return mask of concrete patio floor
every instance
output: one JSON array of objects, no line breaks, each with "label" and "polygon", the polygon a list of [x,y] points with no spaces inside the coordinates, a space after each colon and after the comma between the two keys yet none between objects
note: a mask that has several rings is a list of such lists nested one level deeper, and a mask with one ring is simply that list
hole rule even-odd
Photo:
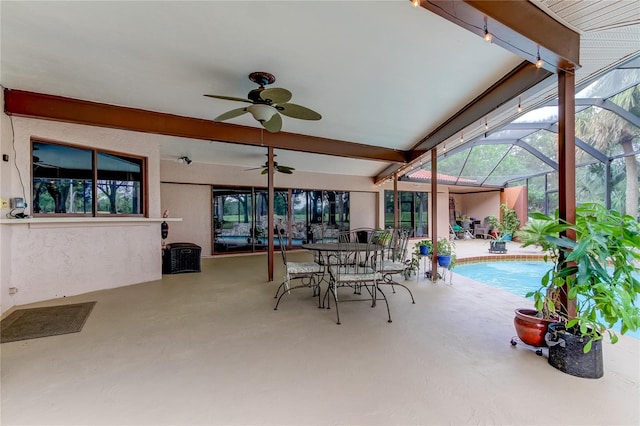
[{"label": "concrete patio floor", "polygon": [[[318,309],[309,289],[300,289],[284,297],[279,310],[273,311],[274,292],[282,277],[281,261],[277,256],[276,282],[266,283],[266,255],[202,259],[202,273],[164,275],[162,280],[43,302],[31,307],[94,300],[98,302],[80,333],[1,344],[1,424],[6,425],[212,425],[244,424],[297,425],[487,424],[638,425],[640,421],[640,340],[625,336],[615,345],[604,343],[604,377],[596,380],[576,378],[557,371],[531,349],[510,344],[514,308],[530,306],[530,301],[454,274],[451,285],[422,279],[408,283],[417,302],[411,305],[408,294],[400,288],[395,295],[387,291],[393,322],[388,324],[383,303],[372,309],[367,303],[345,303],[340,306],[342,325],[335,324],[335,310]],[[488,242],[465,240],[456,242],[459,257],[487,253]],[[312,256],[306,252],[290,253],[291,260],[308,260]],[[517,243],[511,243],[509,253],[518,252]]]}]

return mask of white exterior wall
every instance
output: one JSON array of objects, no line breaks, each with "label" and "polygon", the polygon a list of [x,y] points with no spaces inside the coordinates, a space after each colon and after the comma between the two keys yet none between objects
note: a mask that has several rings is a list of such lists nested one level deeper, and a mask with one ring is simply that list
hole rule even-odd
[{"label": "white exterior wall", "polygon": [[378,193],[368,192],[350,192],[350,229],[365,228],[381,228],[378,224],[377,208],[378,202]]},{"label": "white exterior wall", "polygon": [[170,217],[182,218],[181,222],[169,222],[169,233],[165,243],[185,242],[194,243],[201,247],[201,256],[206,257],[211,255],[212,251],[211,243],[212,239],[212,205],[211,186],[202,184],[177,184],[161,183],[162,210],[168,210]]},{"label": "white exterior wall", "polygon": [[[13,306],[153,280],[161,278],[161,247],[160,226],[158,222],[34,223],[20,223],[21,219],[12,219],[10,224],[0,223],[1,258],[0,269],[0,306],[2,314]],[[161,136],[110,129],[17,117],[12,117],[15,140],[12,136],[10,118],[2,113],[2,154],[10,154],[9,162],[0,161],[0,196],[5,199],[13,197],[24,197],[28,204],[31,200],[31,161],[30,142],[32,137],[93,148],[106,149],[147,158],[148,176],[147,190],[149,217],[160,218],[159,163],[158,141]],[[15,295],[8,295],[11,287],[19,289]],[[3,220],[9,209],[2,209],[0,213]],[[32,212],[29,204],[27,211]]]}]

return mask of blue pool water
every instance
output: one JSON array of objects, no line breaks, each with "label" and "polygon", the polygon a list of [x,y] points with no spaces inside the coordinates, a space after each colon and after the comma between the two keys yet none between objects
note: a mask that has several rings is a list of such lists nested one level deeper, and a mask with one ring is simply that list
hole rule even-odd
[{"label": "blue pool water", "polygon": [[[454,272],[477,281],[502,289],[523,297],[530,291],[537,290],[540,286],[541,277],[551,268],[551,264],[547,264],[539,261],[532,261],[528,262],[524,261],[499,261],[497,262],[488,262],[457,265],[454,270]],[[633,332],[630,331],[625,334],[640,339],[640,329]],[[620,326],[618,325],[613,328],[620,331]]]}]

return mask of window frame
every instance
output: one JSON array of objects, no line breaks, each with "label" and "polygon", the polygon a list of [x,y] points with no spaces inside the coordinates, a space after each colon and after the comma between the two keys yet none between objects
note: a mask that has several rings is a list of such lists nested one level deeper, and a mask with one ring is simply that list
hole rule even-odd
[{"label": "window frame", "polygon": [[[91,188],[91,210],[84,213],[61,213],[51,212],[45,213],[32,211],[33,217],[91,217],[95,218],[138,217],[149,218],[148,183],[148,157],[144,156],[88,146],[49,140],[42,138],[31,138],[30,149],[30,158],[31,164],[30,175],[31,179],[30,192],[30,200],[33,207],[34,193],[34,144],[44,144],[83,150],[90,153],[92,161],[91,177],[92,181]],[[110,213],[98,212],[99,197],[98,180],[98,154],[116,155],[114,156],[129,158],[140,162],[140,191],[141,193],[140,202],[141,213]]]},{"label": "window frame", "polygon": [[[397,191],[400,198],[399,209],[399,217],[400,221],[399,226],[404,229],[409,229],[411,237],[420,238],[428,236],[429,232],[429,205],[428,198],[430,193],[427,191],[409,191],[401,190]],[[404,211],[410,216],[411,220],[410,226],[406,223],[402,221],[402,215],[403,213],[402,206],[410,201],[406,200],[403,200],[402,197],[410,193],[411,199],[410,203],[414,206],[417,206],[416,199],[418,198],[417,194],[421,194],[421,196],[426,196],[425,203],[425,222],[422,226],[419,222],[416,222],[417,217],[415,211]],[[383,191],[384,215],[384,227],[393,226],[387,218],[387,196],[390,196],[392,205],[396,205],[396,201],[393,196],[395,191],[386,189]],[[416,236],[418,229],[423,226],[424,226],[423,235]]]}]

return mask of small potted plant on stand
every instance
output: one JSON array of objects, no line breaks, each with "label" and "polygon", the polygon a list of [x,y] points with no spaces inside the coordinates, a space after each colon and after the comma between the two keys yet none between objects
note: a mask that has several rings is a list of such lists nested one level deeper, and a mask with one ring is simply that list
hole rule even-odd
[{"label": "small potted plant on stand", "polygon": [[406,266],[404,271],[405,279],[410,280],[415,278],[419,269],[419,264],[422,257],[431,255],[432,249],[432,244],[431,240],[421,240],[416,243],[412,254],[411,258],[406,260],[405,263]]},{"label": "small potted plant on stand", "polygon": [[455,254],[454,249],[455,247],[454,242],[447,238],[440,238],[437,242],[437,258],[439,266],[451,269],[452,265],[455,261]]},{"label": "small potted plant on stand", "polygon": [[[640,266],[640,225],[635,218],[608,209],[598,204],[586,204],[576,209],[576,223],[572,224],[541,214],[531,214],[532,218],[542,221],[536,224],[535,230],[528,228],[524,232],[531,231],[522,245],[534,244],[536,240],[543,246],[558,254],[552,258],[554,265],[542,278],[540,288],[526,295],[534,297],[536,310],[551,318],[556,317],[561,321],[549,324],[546,341],[549,346],[549,364],[566,373],[579,377],[598,378],[603,375],[602,350],[602,339],[607,334],[612,344],[618,342],[618,335],[610,329],[616,324],[620,324],[620,333],[637,330],[640,326],[640,308],[635,304],[640,292],[640,281],[637,276]],[[570,316],[570,307],[559,303],[564,299],[576,302],[575,316]],[[575,241],[561,234],[568,230],[573,230],[576,236]]]},{"label": "small potted plant on stand", "polygon": [[419,250],[420,255],[425,256],[431,254],[432,250],[432,241],[430,240],[422,240],[416,243],[416,249]]},{"label": "small potted plant on stand", "polygon": [[419,251],[415,249],[410,259],[405,260],[405,264],[404,275],[405,280],[412,280],[416,278],[419,267],[420,258],[421,258]]}]

